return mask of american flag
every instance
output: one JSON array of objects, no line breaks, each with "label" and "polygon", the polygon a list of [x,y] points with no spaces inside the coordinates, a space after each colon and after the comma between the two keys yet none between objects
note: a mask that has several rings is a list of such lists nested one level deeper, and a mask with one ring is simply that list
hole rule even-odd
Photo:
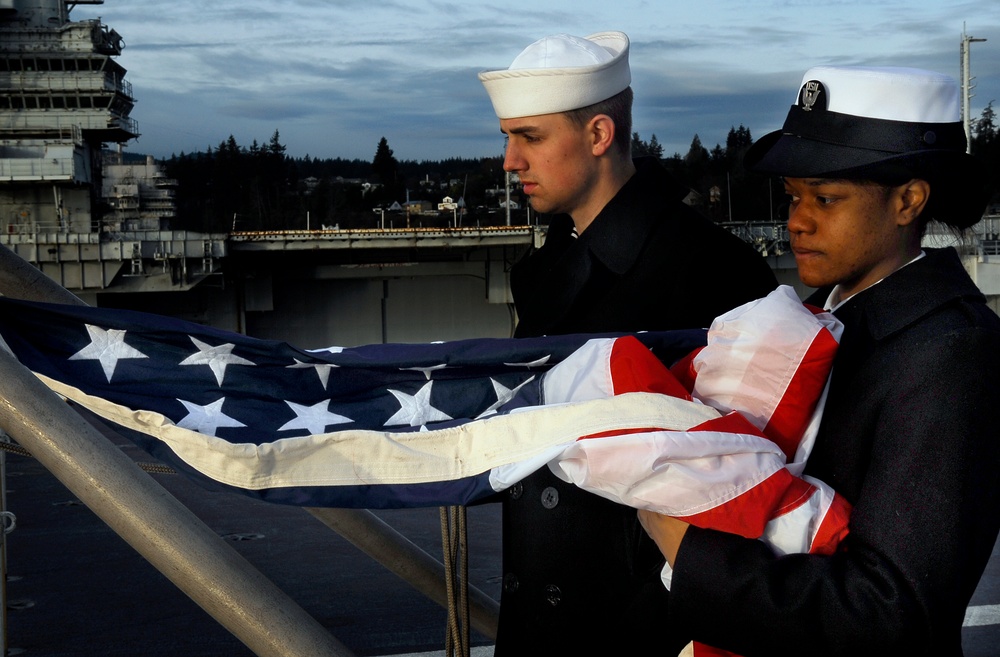
[{"label": "american flag", "polygon": [[506,488],[540,467],[549,467],[562,478],[615,501],[680,517],[692,523],[766,540],[780,552],[832,550],[846,530],[847,508],[826,485],[800,477],[822,409],[822,394],[836,348],[839,326],[832,315],[807,310],[788,287],[719,317],[710,329],[600,336],[577,335],[522,339],[480,339],[431,344],[392,344],[306,350],[166,317],[120,310],[36,303],[0,298],[0,344],[57,393],[97,414],[154,456],[210,489],[231,491],[278,503],[312,506],[380,508],[469,504]]},{"label": "american flag", "polygon": [[[101,416],[151,454],[211,489],[236,491],[271,501],[296,505],[378,508],[468,503],[493,492],[489,482],[490,469],[549,452],[553,438],[534,440],[511,429],[531,422],[501,419],[515,411],[545,405],[550,370],[575,355],[589,341],[610,346],[617,339],[577,336],[537,339],[483,339],[430,344],[388,344],[306,351],[281,342],[263,340],[167,317],[122,310],[35,303],[2,298],[0,302],[0,336],[19,361],[62,395]],[[645,344],[667,359],[676,358],[705,342],[705,330],[640,335]],[[571,393],[579,401],[586,395],[607,397],[606,392],[581,389]]]}]

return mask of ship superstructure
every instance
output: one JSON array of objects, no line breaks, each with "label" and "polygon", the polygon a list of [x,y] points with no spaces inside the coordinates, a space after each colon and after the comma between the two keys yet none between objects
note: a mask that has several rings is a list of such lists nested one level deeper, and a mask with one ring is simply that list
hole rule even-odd
[{"label": "ship superstructure", "polygon": [[174,190],[155,162],[128,165],[123,158],[123,145],[139,136],[137,122],[129,116],[136,102],[124,68],[115,60],[124,49],[123,37],[98,19],[69,20],[72,7],[103,4],[103,0],[0,0],[0,242],[67,288],[93,302],[98,291],[188,290],[217,269],[219,258],[225,255],[225,236],[170,231],[169,223],[174,214]]},{"label": "ship superstructure", "polygon": [[95,230],[97,195],[101,188],[101,151],[105,144],[122,144],[138,136],[137,124],[129,115],[135,103],[125,69],[113,59],[121,54],[124,44],[120,35],[98,20],[69,21],[69,6],[79,4],[100,4],[100,0],[68,3],[61,0],[0,0],[0,179],[8,183],[0,187],[0,230],[7,234],[48,232],[85,233]]},{"label": "ship superstructure", "polygon": [[140,162],[123,163],[121,154],[105,153],[103,168],[102,202],[106,210],[101,221],[103,231],[152,231],[169,230],[171,221],[176,215],[176,193],[177,181],[167,177],[151,155]]}]

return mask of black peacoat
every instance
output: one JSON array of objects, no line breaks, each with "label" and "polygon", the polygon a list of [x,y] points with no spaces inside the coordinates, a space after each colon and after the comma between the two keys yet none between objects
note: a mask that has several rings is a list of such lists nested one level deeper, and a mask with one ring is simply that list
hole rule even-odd
[{"label": "black peacoat", "polygon": [[962,623],[967,606],[988,561],[1000,527],[1000,425],[992,414],[1000,398],[1000,321],[963,268],[953,249],[926,250],[927,255],[846,301],[834,313],[846,326],[835,362],[822,422],[805,473],[828,483],[853,505],[848,537],[834,556],[797,555],[777,556],[758,541],[691,527],[681,544],[672,578],[670,623],[690,629],[695,639],[745,655],[855,655],[860,654],[960,656]]},{"label": "black peacoat", "polygon": [[[687,192],[657,161],[637,161],[637,172],[579,237],[575,237],[569,216],[552,216],[545,245],[512,268],[511,285],[518,318],[515,337],[576,333],[627,332],[707,327],[717,316],[741,304],[767,295],[777,284],[767,262],[747,244],[681,203]],[[545,467],[503,494],[503,584],[496,656],[637,654],[649,647],[651,628],[663,626],[668,596],[658,580],[663,557],[636,521],[636,512],[560,481]]]}]

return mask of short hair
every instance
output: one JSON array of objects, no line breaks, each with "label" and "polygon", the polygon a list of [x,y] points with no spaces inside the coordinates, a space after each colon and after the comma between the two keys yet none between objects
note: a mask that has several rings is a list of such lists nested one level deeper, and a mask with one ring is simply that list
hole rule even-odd
[{"label": "short hair", "polygon": [[572,122],[581,127],[586,125],[593,117],[599,114],[605,114],[611,118],[615,126],[614,144],[623,156],[629,157],[631,153],[632,114],[633,92],[630,86],[614,96],[594,104],[581,108],[564,112]]}]

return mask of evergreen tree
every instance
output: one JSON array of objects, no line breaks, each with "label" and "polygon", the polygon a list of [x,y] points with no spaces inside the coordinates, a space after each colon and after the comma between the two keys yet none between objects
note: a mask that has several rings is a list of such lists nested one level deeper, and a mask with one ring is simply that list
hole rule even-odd
[{"label": "evergreen tree", "polygon": [[650,156],[659,159],[663,159],[663,146],[659,143],[655,134],[652,134],[651,139],[647,142],[642,140],[638,132],[633,132],[631,140],[631,153],[632,157],[637,157]]},{"label": "evergreen tree", "polygon": [[699,191],[703,193],[702,187],[703,179],[708,172],[709,160],[709,152],[702,144],[699,134],[695,134],[690,145],[688,153],[684,156],[683,160],[687,174],[687,183]]},{"label": "evergreen tree", "polygon": [[399,163],[393,155],[393,151],[389,146],[386,138],[383,136],[378,143],[375,155],[372,164],[372,170],[382,184],[387,186],[395,184],[397,180],[399,168]]},{"label": "evergreen tree", "polygon": [[1000,132],[996,123],[995,112],[992,99],[984,109],[979,119],[972,122],[972,134],[970,140],[970,152],[978,158],[987,171],[987,186],[991,202],[995,202],[1000,191],[1000,182],[997,178],[1000,171]]},{"label": "evergreen tree", "polygon": [[286,149],[284,145],[280,143],[280,137],[278,129],[275,130],[269,142],[268,149],[273,156],[282,158],[283,160]]},{"label": "evergreen tree", "polygon": [[659,143],[655,133],[651,135],[649,143],[649,148],[650,154],[658,159],[662,159],[663,155],[663,146]]},{"label": "evergreen tree", "polygon": [[753,140],[749,129],[741,124],[738,128],[732,127],[727,136],[725,151],[726,163],[727,169],[731,175],[741,180],[744,176],[743,157],[752,144]]},{"label": "evergreen tree", "polygon": [[375,174],[382,186],[372,198],[378,202],[389,203],[398,198],[405,187],[401,179],[399,163],[393,155],[393,151],[388,144],[387,139],[383,136],[379,141],[371,167],[371,171]]}]

